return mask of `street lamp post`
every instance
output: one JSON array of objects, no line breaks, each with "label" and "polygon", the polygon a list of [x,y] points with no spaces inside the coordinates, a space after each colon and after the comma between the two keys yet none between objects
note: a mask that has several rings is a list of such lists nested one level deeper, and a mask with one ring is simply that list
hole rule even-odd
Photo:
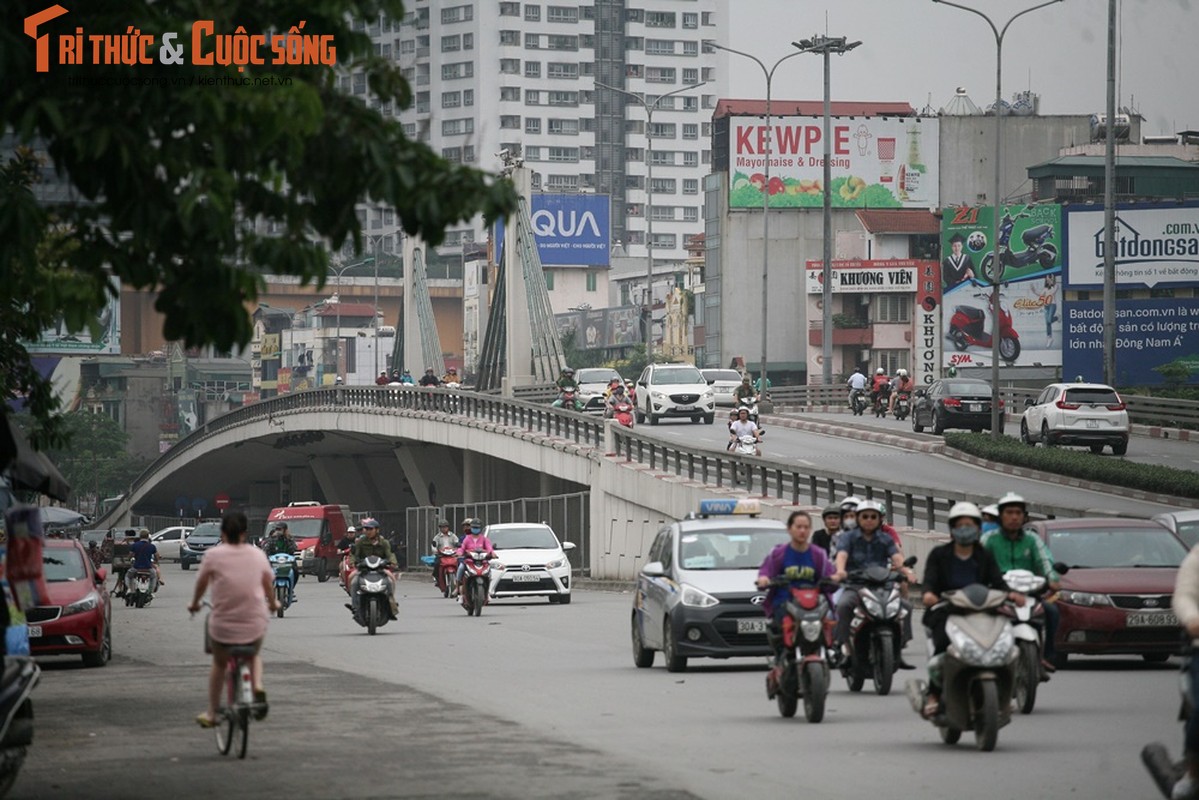
[{"label": "street lamp post", "polygon": [[845,37],[832,37],[818,35],[792,44],[803,52],[820,53],[823,57],[823,195],[822,296],[822,383],[827,386],[832,384],[832,305],[831,272],[832,250],[831,181],[831,94],[830,61],[831,54],[843,55],[861,45],[860,41],[849,43]]},{"label": "street lamp post", "polygon": [[[973,13],[988,23],[994,35],[996,46],[996,88],[994,105],[995,123],[994,205],[992,239],[992,276],[998,278],[1001,267],[998,243],[1001,213],[1002,191],[1001,155],[1002,151],[1001,129],[1002,123],[1002,49],[1004,36],[1012,23],[1018,18],[1034,11],[1062,1],[1058,0],[1048,0],[1020,11],[1009,18],[1000,29],[988,15],[976,9],[947,0],[932,1]],[[999,308],[1000,280],[992,280],[991,305],[992,369],[991,428],[992,438],[999,439],[1003,434],[1002,416],[1000,412],[999,385]]]},{"label": "street lamp post", "polygon": [[775,70],[784,62],[805,52],[801,50],[784,56],[776,61],[771,67],[767,68],[764,62],[754,55],[709,41],[705,41],[708,46],[750,59],[760,67],[765,78],[766,90],[766,147],[764,173],[766,183],[763,187],[762,260],[761,336],[761,355],[759,381],[759,393],[764,396],[768,385],[767,349],[768,345],[768,322],[769,226],[769,195],[770,165],[773,142],[771,101],[772,97],[772,80]]},{"label": "street lamp post", "polygon": [[647,233],[646,240],[647,256],[645,306],[645,346],[647,363],[652,363],[652,320],[653,250],[653,213],[652,209],[653,187],[653,137],[651,133],[654,113],[660,106],[661,102],[667,98],[706,85],[703,82],[686,86],[658,96],[653,103],[647,103],[643,96],[595,80],[595,86],[621,94],[635,101],[644,108],[647,116],[646,129],[647,147],[646,151],[647,167],[646,209],[647,215]]},{"label": "street lamp post", "polygon": [[338,267],[330,266],[328,270],[336,276],[336,291],[335,296],[337,300],[336,305],[335,330],[336,352],[335,370],[337,377],[341,377],[344,383],[344,377],[341,370],[341,350],[340,323],[340,311],[341,299],[340,292],[342,275],[350,269],[363,265],[368,260],[377,261],[374,257]]}]

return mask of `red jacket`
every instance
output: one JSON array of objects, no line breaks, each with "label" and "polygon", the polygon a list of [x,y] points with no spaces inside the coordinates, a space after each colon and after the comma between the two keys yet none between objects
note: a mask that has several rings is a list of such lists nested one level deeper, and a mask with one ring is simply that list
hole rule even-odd
[{"label": "red jacket", "polygon": [[903,547],[899,532],[891,525],[884,522],[881,526],[882,531],[892,538],[898,548],[902,551]]}]

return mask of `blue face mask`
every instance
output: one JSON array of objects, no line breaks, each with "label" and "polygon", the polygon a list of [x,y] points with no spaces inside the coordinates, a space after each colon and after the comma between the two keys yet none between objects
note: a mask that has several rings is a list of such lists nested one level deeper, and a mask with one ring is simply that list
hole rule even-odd
[{"label": "blue face mask", "polygon": [[471,527],[470,531],[472,535],[479,535],[481,532],[481,528],[475,527]]}]

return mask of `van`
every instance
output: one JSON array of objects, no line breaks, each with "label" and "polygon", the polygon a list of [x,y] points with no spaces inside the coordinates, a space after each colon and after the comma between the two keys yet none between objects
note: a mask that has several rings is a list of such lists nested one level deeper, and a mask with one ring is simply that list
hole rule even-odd
[{"label": "van", "polygon": [[264,529],[264,536],[269,536],[279,522],[286,522],[300,552],[300,573],[315,575],[319,582],[325,582],[336,569],[338,561],[336,543],[344,537],[350,524],[350,509],[347,505],[323,504],[313,501],[298,501],[271,510]]}]

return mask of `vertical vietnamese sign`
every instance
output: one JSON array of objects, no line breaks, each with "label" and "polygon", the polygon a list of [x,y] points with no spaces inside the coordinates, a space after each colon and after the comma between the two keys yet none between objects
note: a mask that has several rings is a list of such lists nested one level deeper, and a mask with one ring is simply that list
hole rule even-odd
[{"label": "vertical vietnamese sign", "polygon": [[918,386],[927,386],[940,377],[941,341],[941,280],[939,263],[932,261],[920,261],[918,270],[916,300],[916,340],[913,378]]}]

